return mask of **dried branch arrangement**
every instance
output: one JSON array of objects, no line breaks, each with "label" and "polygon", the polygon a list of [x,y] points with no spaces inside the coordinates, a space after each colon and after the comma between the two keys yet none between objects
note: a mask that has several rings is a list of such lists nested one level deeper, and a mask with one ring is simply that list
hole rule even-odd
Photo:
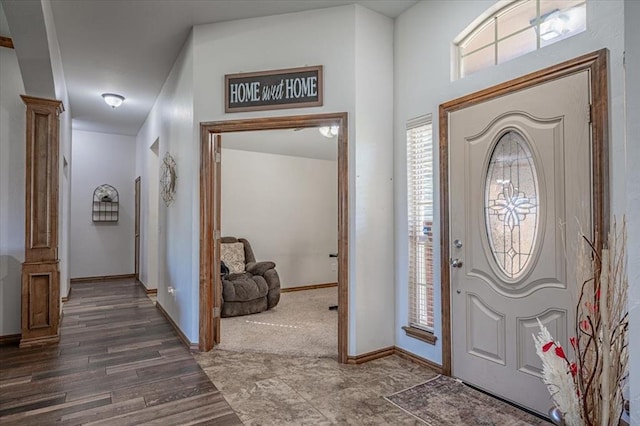
[{"label": "dried branch arrangement", "polygon": [[605,245],[600,252],[585,237],[586,245],[579,250],[577,266],[580,291],[576,308],[576,336],[569,339],[575,356],[573,362],[568,359],[560,343],[554,340],[544,325],[539,321],[540,333],[534,337],[537,352],[543,363],[543,382],[547,385],[556,406],[562,412],[565,424],[569,426],[618,426],[624,403],[623,390],[628,374],[628,328],[626,254],[626,225],[624,220],[619,228],[615,222]]}]

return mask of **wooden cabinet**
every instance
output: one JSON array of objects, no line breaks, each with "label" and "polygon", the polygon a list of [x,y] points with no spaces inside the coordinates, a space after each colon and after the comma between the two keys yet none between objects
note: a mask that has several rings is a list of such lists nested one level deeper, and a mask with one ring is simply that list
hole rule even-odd
[{"label": "wooden cabinet", "polygon": [[58,250],[58,227],[59,115],[64,110],[61,101],[22,96],[27,108],[26,113],[26,167],[25,258],[22,268],[22,284],[21,319],[22,331],[20,347],[59,341],[60,301],[60,286]]}]

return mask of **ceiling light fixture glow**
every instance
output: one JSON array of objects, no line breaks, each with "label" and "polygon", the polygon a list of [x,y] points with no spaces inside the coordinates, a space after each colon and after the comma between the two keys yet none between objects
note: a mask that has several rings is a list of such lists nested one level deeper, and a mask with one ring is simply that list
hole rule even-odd
[{"label": "ceiling light fixture glow", "polygon": [[[539,28],[540,38],[545,42],[561,37],[566,36],[574,30],[572,23],[571,12],[574,9],[562,10],[556,9],[540,16]],[[535,18],[529,21],[534,26],[536,22]],[[536,31],[538,31],[538,27],[536,27]]]},{"label": "ceiling light fixture glow", "polygon": [[338,135],[339,130],[339,126],[327,126],[319,127],[318,129],[321,134],[325,137],[330,138],[332,138]]},{"label": "ceiling light fixture glow", "polygon": [[118,107],[124,102],[125,98],[122,96],[117,94],[109,93],[103,93],[102,96],[106,104],[110,106],[114,109]]},{"label": "ceiling light fixture glow", "polygon": [[552,39],[558,37],[562,36],[568,33],[570,29],[568,25],[569,21],[569,17],[565,14],[556,11],[547,17],[541,22],[540,27],[540,36],[543,40],[547,41]]}]

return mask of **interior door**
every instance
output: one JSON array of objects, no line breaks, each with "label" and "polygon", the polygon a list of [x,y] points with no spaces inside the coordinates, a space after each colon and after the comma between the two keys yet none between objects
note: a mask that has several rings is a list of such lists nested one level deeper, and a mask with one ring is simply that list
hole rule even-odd
[{"label": "interior door", "polygon": [[135,254],[134,263],[134,271],[136,280],[140,279],[139,275],[140,263],[140,204],[141,178],[137,177],[135,181],[135,192],[134,190],[135,201],[134,231],[135,238],[134,243],[134,250]]},{"label": "interior door", "polygon": [[462,380],[545,415],[552,404],[547,388],[541,381],[541,363],[536,354],[532,335],[538,332],[537,317],[565,347],[573,329],[576,291],[575,274],[576,251],[582,234],[590,237],[592,227],[591,170],[589,116],[589,73],[584,71],[452,112],[449,117],[449,181],[450,213],[452,374]]}]

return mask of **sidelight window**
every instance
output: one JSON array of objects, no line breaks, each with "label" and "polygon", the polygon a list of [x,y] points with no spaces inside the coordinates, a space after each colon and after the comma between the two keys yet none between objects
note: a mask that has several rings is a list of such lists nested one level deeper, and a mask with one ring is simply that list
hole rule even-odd
[{"label": "sidelight window", "polygon": [[409,328],[432,332],[434,324],[433,302],[434,298],[433,275],[433,224],[434,202],[432,124],[430,115],[411,120],[407,125],[406,135],[407,141],[407,178],[408,212],[409,261],[408,280],[409,302]]}]

